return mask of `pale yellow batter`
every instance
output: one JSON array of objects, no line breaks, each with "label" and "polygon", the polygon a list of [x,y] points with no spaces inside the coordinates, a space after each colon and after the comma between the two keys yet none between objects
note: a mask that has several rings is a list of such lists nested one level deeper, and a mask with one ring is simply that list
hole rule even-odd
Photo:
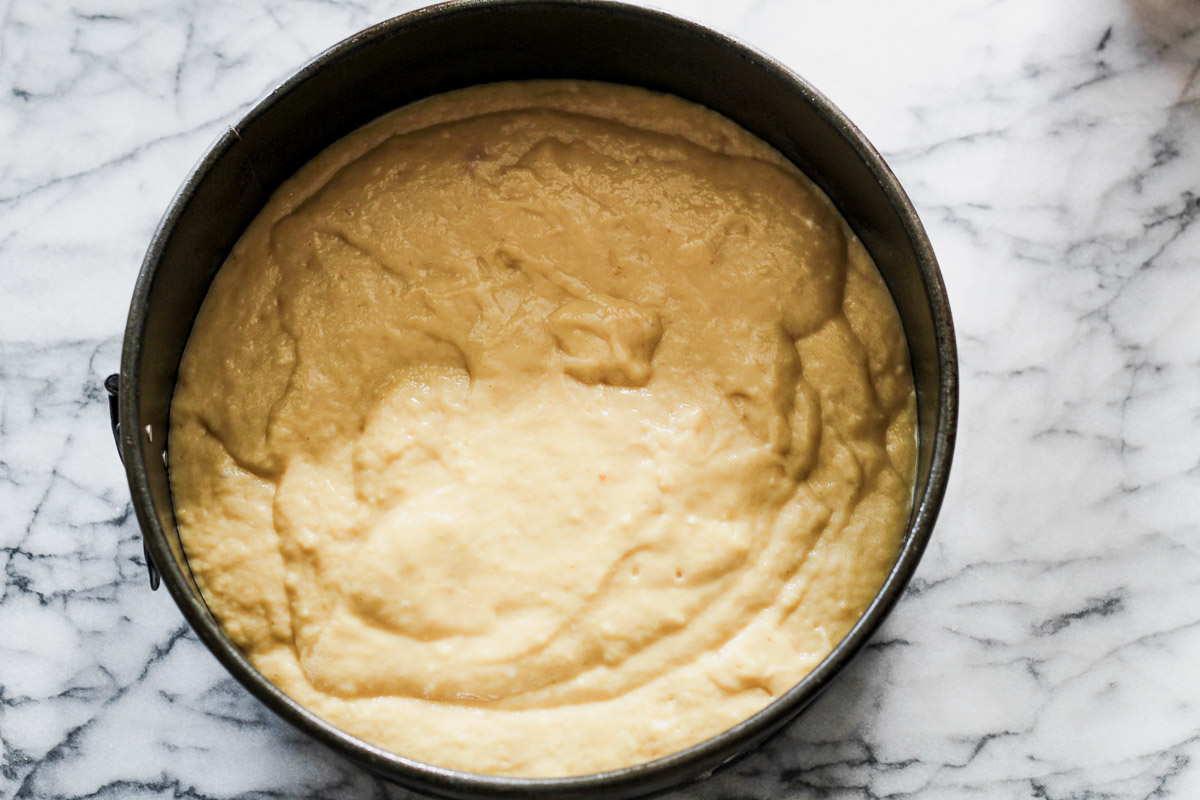
[{"label": "pale yellow batter", "polygon": [[426,762],[476,772],[528,776],[574,775],[639,763],[683,749],[742,721],[787,690],[822,660],[868,606],[894,560],[910,509],[916,415],[907,352],[894,306],[870,259],[827,200],[774,151],[719,115],[675,98],[626,87],[574,81],[486,85],[429,99],[381,118],[331,147],[284,184],[242,237],[211,287],[185,353],[172,410],[170,462],[177,519],[193,571],[214,613],[263,674],[312,711],[366,741]]}]

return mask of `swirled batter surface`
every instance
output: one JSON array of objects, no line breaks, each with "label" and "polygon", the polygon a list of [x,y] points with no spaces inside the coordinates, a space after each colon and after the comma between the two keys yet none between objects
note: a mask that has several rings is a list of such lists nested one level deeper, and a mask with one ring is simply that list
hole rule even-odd
[{"label": "swirled batter surface", "polygon": [[643,762],[692,745],[755,713],[814,668],[861,615],[891,568],[909,513],[915,445],[914,397],[905,342],[891,299],[863,248],[822,194],[774,151],[727,120],[679,99],[628,87],[576,82],[494,84],[431,98],[383,117],[329,148],[280,188],[234,248],[201,309],[184,358],[172,409],[170,462],[178,523],[194,574],[216,616],[265,676],[319,715],[366,741],[426,762],[477,772],[531,776],[580,774]]}]

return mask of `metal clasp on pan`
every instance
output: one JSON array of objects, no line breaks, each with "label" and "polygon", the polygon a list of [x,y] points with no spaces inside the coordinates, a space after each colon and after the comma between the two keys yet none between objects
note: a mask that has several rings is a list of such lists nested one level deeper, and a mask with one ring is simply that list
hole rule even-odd
[{"label": "metal clasp on pan", "polygon": [[[118,374],[111,374],[104,380],[104,387],[108,395],[111,427],[119,456],[124,464],[123,452],[121,448],[119,411],[119,401],[120,380]],[[147,549],[144,531],[142,535],[143,550],[145,562],[147,568],[150,586],[152,590],[158,590],[160,583],[160,574]]]}]

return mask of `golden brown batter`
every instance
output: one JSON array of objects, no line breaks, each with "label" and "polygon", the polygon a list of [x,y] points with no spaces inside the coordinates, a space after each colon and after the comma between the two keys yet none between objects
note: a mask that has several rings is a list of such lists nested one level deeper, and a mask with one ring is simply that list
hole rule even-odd
[{"label": "golden brown batter", "polygon": [[177,517],[191,566],[212,610],[261,671],[297,701],[362,739],[425,762],[477,772],[530,776],[578,775],[650,760],[699,742],[752,715],[814,668],[861,615],[892,565],[908,517],[914,456],[915,397],[897,313],[867,254],[826,199],[774,151],[724,118],[682,100],[634,88],[579,82],[495,84],[431,98],[383,117],[329,148],[281,187],[235,247],[200,312],[184,358],[172,411],[170,458]]}]

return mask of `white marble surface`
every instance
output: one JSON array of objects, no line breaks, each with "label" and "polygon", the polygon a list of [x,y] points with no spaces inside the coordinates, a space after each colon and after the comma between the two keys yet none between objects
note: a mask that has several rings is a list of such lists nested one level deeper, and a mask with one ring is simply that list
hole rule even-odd
[{"label": "white marble surface", "polygon": [[[794,0],[680,0],[659,4],[726,30],[771,53],[816,83],[866,131],[891,163],[922,213],[942,263],[958,325],[963,377],[961,430],[951,488],[932,544],[909,592],[873,643],[813,709],[763,750],[679,796],[825,798],[1200,798],[1200,77],[1200,0]],[[0,568],[0,798],[199,798],[404,797],[286,727],[237,686],[190,633],[166,592],[150,593],[99,381],[116,367],[125,311],[144,247],[170,196],[207,145],[263,92],[313,54],[363,26],[417,5],[413,2],[182,0],[1,0],[0,5]]]}]

